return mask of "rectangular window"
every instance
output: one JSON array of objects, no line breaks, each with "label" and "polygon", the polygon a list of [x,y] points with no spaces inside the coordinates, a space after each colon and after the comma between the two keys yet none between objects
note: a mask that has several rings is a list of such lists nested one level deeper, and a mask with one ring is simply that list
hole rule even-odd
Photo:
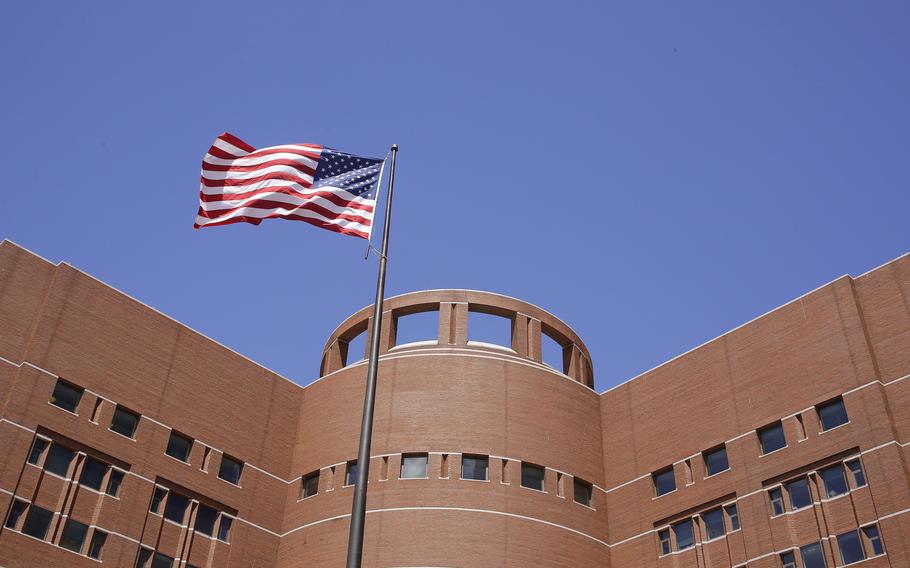
[{"label": "rectangular window", "polygon": [[855,487],[858,488],[866,485],[866,481],[860,460],[858,458],[846,462],[846,465],[850,471],[853,477]]},{"label": "rectangular window", "polygon": [[843,464],[839,463],[838,464],[819,470],[818,472],[824,483],[825,493],[826,497],[830,498],[847,493],[849,490],[844,472]]},{"label": "rectangular window", "polygon": [[153,513],[160,514],[160,510],[161,504],[165,497],[167,492],[164,488],[156,486],[151,501],[149,510]]},{"label": "rectangular window", "polygon": [[22,531],[23,533],[41,540],[45,539],[53,516],[52,512],[36,505],[32,504],[28,512]]},{"label": "rectangular window", "polygon": [[350,486],[355,484],[357,480],[358,470],[358,464],[356,460],[347,462],[344,486]]},{"label": "rectangular window", "polygon": [[91,558],[96,559],[100,559],[103,551],[103,548],[106,542],[107,537],[107,533],[96,528],[93,533],[87,554]]},{"label": "rectangular window", "polygon": [[708,451],[703,453],[703,457],[708,475],[713,475],[729,469],[729,464],[725,445]]},{"label": "rectangular window", "polygon": [[168,496],[165,506],[164,513],[164,518],[183,526],[186,511],[189,501],[187,497],[171,492]]},{"label": "rectangular window", "polygon": [[232,524],[232,517],[222,514],[219,526],[218,534],[217,538],[224,542],[229,542],[230,531]]},{"label": "rectangular window", "polygon": [[153,553],[151,550],[143,547],[141,547],[137,558],[136,567],[139,568],[146,568],[149,561]]},{"label": "rectangular window", "polygon": [[669,529],[663,529],[658,531],[658,537],[660,545],[661,554],[669,554],[671,551],[671,546],[670,533]]},{"label": "rectangular window", "polygon": [[25,502],[15,498],[11,507],[4,526],[15,530],[20,518],[27,508],[28,504]]},{"label": "rectangular window", "polygon": [[487,456],[471,455],[462,455],[461,478],[471,480],[488,480],[489,459]]},{"label": "rectangular window", "polygon": [[772,516],[780,515],[784,513],[784,507],[782,493],[779,487],[776,487],[768,491],[772,512]]},{"label": "rectangular window", "polygon": [[790,482],[785,485],[789,496],[791,509],[795,510],[803,508],[812,504],[807,478],[801,478]]},{"label": "rectangular window", "polygon": [[676,482],[673,467],[671,466],[663,470],[651,474],[655,489],[656,495],[660,496],[673,491],[676,489]]},{"label": "rectangular window", "polygon": [[544,483],[545,471],[542,467],[522,462],[521,467],[521,486],[541,491],[544,491]]},{"label": "rectangular window", "polygon": [[786,552],[780,554],[780,559],[782,568],[796,568],[795,556],[793,552]]},{"label": "rectangular window", "polygon": [[318,470],[303,477],[301,484],[301,498],[307,498],[316,495],[318,492],[319,477],[320,473]]},{"label": "rectangular window", "polygon": [[193,441],[192,439],[182,435],[172,430],[168,442],[165,453],[174,458],[187,463],[189,456]]},{"label": "rectangular window", "polygon": [[108,468],[107,464],[91,457],[86,457],[79,483],[96,491],[100,491],[102,486],[103,480]]},{"label": "rectangular window", "polygon": [[820,543],[811,543],[800,548],[800,551],[802,559],[803,568],[826,568],[826,564],[823,551]]},{"label": "rectangular window", "polygon": [[838,397],[837,399],[821,404],[816,407],[821,425],[823,431],[829,430],[836,427],[847,423],[849,420],[842,397]]},{"label": "rectangular window", "polygon": [[782,423],[779,421],[775,423],[758,430],[758,434],[762,449],[762,454],[767,454],[780,449],[786,447],[787,445]]},{"label": "rectangular window", "polygon": [[88,526],[80,522],[74,520],[70,518],[66,522],[59,542],[59,546],[80,554],[84,545],[88,530]]},{"label": "rectangular window", "polygon": [[672,525],[673,530],[676,540],[676,550],[683,550],[694,546],[694,537],[693,524],[691,519],[688,519]]},{"label": "rectangular window", "polygon": [[731,504],[724,507],[730,522],[730,531],[737,531],[740,527],[737,508],[736,504]]},{"label": "rectangular window", "polygon": [[427,478],[427,472],[428,454],[403,454],[401,463],[400,476],[401,479],[422,479]]},{"label": "rectangular window", "polygon": [[706,512],[702,515],[705,523],[707,539],[709,540],[723,536],[726,533],[723,512],[721,508]]},{"label": "rectangular window", "polygon": [[235,459],[223,453],[218,476],[219,478],[233,484],[238,485],[241,475],[243,466],[243,462]]},{"label": "rectangular window", "polygon": [[590,507],[592,506],[592,484],[589,483],[577,477],[573,477],[573,498],[575,502]]},{"label": "rectangular window", "polygon": [[44,465],[44,470],[53,473],[62,477],[67,477],[70,465],[73,459],[74,455],[73,451],[58,444],[54,443],[52,446]]},{"label": "rectangular window", "polygon": [[42,438],[36,437],[33,442],[33,445],[28,458],[28,463],[34,465],[38,465],[43,454],[49,443],[48,441]]},{"label": "rectangular window", "polygon": [[863,532],[871,547],[873,552],[873,556],[884,554],[884,550],[879,533],[878,527],[875,525],[871,525],[862,528]]},{"label": "rectangular window", "polygon": [[137,426],[139,421],[139,415],[117,404],[109,430],[113,431],[129,438],[133,438]]},{"label": "rectangular window", "polygon": [[209,536],[213,536],[218,513],[219,512],[212,508],[200,503],[197,510],[195,525],[195,530]]},{"label": "rectangular window", "polygon": [[111,468],[111,470],[106,491],[107,494],[113,497],[117,497],[123,480],[124,475],[123,471]]},{"label": "rectangular window", "polygon": [[50,403],[70,412],[75,413],[83,393],[83,389],[77,387],[58,379],[53,391]]},{"label": "rectangular window", "polygon": [[859,533],[855,530],[837,536],[837,542],[844,565],[865,560],[865,555]]},{"label": "rectangular window", "polygon": [[160,552],[156,552],[153,559],[152,563],[151,568],[173,568],[174,559]]}]

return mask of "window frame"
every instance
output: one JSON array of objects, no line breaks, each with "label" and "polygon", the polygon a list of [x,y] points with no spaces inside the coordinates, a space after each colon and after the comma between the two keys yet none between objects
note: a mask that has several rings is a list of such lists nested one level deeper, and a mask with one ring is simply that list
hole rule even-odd
[{"label": "window frame", "polygon": [[[863,466],[860,458],[856,457],[845,461],[844,465],[849,472],[853,482],[853,488],[856,489],[867,486],[868,484]],[[853,468],[851,464],[856,464],[858,470]]]},{"label": "window frame", "polygon": [[658,543],[661,556],[670,554],[672,551],[672,543],[670,535],[671,532],[669,527],[665,527],[657,530]]},{"label": "window frame", "polygon": [[[866,540],[872,548],[872,557],[879,556],[885,554],[884,544],[881,537],[881,533],[877,523],[871,524],[860,527]],[[870,534],[874,531],[874,535]]]},{"label": "window frame", "polygon": [[96,527],[92,532],[92,537],[89,541],[89,545],[85,555],[92,559],[101,560],[102,553],[109,533]]},{"label": "window frame", "polygon": [[[194,439],[188,436],[182,434],[173,429],[171,429],[164,454],[183,463],[189,464],[189,459],[192,449],[194,443]],[[182,442],[186,442],[186,450],[184,458],[171,453],[172,443],[173,440],[178,440]]]},{"label": "window frame", "polygon": [[[318,494],[319,481],[320,477],[320,470],[318,469],[301,477],[301,485],[300,500],[307,499]],[[315,480],[316,484],[315,489],[312,493],[308,493],[308,482]]]},{"label": "window frame", "polygon": [[782,568],[796,568],[796,556],[792,549],[779,554],[779,557]]},{"label": "window frame", "polygon": [[806,550],[817,550],[820,555],[823,567],[827,567],[827,562],[825,558],[824,550],[819,540],[818,542],[809,543],[800,547],[799,549],[800,553],[800,558],[803,568],[814,568],[807,563],[806,556]]},{"label": "window frame", "polygon": [[358,469],[358,460],[351,460],[346,462],[345,473],[345,477],[343,487],[350,487],[356,485],[356,480]]},{"label": "window frame", "polygon": [[[822,432],[826,432],[849,423],[850,420],[843,397],[842,396],[838,396],[815,406],[816,412]],[[836,424],[826,425],[823,412],[836,407],[842,410],[844,420]]]},{"label": "window frame", "polygon": [[[652,481],[655,493],[655,498],[671,493],[677,490],[678,487],[676,482],[675,473],[675,467],[672,465],[653,472],[651,473]],[[669,479],[672,479],[672,488],[664,491],[660,491],[660,479],[668,474],[669,474]]]},{"label": "window frame", "polygon": [[[520,471],[520,486],[524,488],[546,493],[546,484],[545,480],[546,476],[546,468],[529,462],[522,461]],[[531,471],[540,473],[539,481],[541,483],[539,488],[526,484],[526,470],[529,474]],[[527,476],[529,480],[531,478]]]},{"label": "window frame", "polygon": [[[738,508],[735,502],[723,506],[723,509],[730,524],[730,532],[734,532],[741,529],[741,526],[738,513]],[[729,513],[732,509],[733,513]]]},{"label": "window frame", "polygon": [[[692,518],[686,518],[670,525],[674,536],[676,551],[683,551],[691,548],[695,548],[696,541],[695,526]],[[691,542],[686,546],[680,547],[680,538],[679,528],[688,525],[689,535]]]},{"label": "window frame", "polygon": [[[117,404],[114,410],[108,430],[130,439],[135,440],[135,435],[141,419],[141,414],[133,411],[120,404]],[[120,430],[122,424],[118,423],[118,418],[125,417],[123,416],[135,419],[134,423],[131,428],[126,428],[130,433],[128,434]]]},{"label": "window frame", "polygon": [[782,515],[787,511],[784,503],[782,486],[775,486],[775,487],[768,489],[769,501],[771,508],[771,516],[776,517]]},{"label": "window frame", "polygon": [[[68,479],[73,466],[73,462],[76,456],[76,452],[73,450],[56,442],[53,442],[50,447],[44,461],[42,468],[44,471],[56,476]],[[50,468],[52,455],[59,449],[61,451],[69,453],[69,458],[66,463],[66,467],[65,472],[61,473]]]},{"label": "window frame", "polygon": [[[57,545],[67,550],[81,555],[84,548],[85,548],[90,526],[77,520],[71,518],[67,518],[61,531],[61,535]],[[67,536],[68,529],[72,528],[81,532],[81,538],[79,538],[79,544],[77,548],[72,548],[64,544],[64,540]]]},{"label": "window frame", "polygon": [[[583,479],[573,475],[573,501],[578,504],[589,508],[593,508],[593,484]],[[584,499],[583,501],[579,501],[579,485],[583,488],[585,492],[583,495]]]},{"label": "window frame", "polygon": [[[849,531],[836,535],[836,542],[842,565],[844,566],[864,561],[868,558],[864,549],[862,536],[859,529]],[[858,549],[860,558],[848,561],[845,552],[845,544],[850,545],[855,545]],[[847,550],[854,553],[858,550]],[[851,536],[853,540],[850,541]]]},{"label": "window frame", "polygon": [[[418,453],[403,453],[401,456],[401,460],[399,470],[399,479],[429,479],[429,457],[428,453],[416,452]],[[423,461],[417,464],[418,467],[422,464],[422,471],[423,475],[405,475],[405,468],[413,467],[414,463],[407,460],[421,460]]]},{"label": "window frame", "polygon": [[[788,447],[788,443],[786,437],[786,433],[784,429],[782,420],[777,421],[756,430],[759,440],[759,444],[762,451],[761,454],[762,456],[770,454]],[[766,448],[764,434],[779,430],[780,430],[780,438],[783,444],[770,450]]]},{"label": "window frame", "polygon": [[[460,479],[472,481],[489,481],[490,477],[489,456],[477,454],[462,454],[460,473]],[[484,465],[483,469],[484,475],[482,479],[474,477],[465,477],[465,466],[467,460],[472,460],[476,462],[482,462]],[[474,469],[476,472],[476,467]]]},{"label": "window frame", "polygon": [[[814,501],[812,495],[808,477],[802,476],[803,477],[796,478],[784,483],[790,507],[789,511],[797,511],[809,508],[813,505]],[[802,486],[800,485],[805,485],[805,495],[808,503],[798,507],[794,502],[794,492],[792,488]]]},{"label": "window frame", "polygon": [[[85,389],[67,381],[61,378],[58,378],[52,391],[51,397],[48,402],[52,405],[73,414],[78,415],[77,410],[85,391]],[[76,393],[76,399],[72,409],[57,402],[57,389],[61,386],[70,389]]]},{"label": "window frame", "polygon": [[[45,541],[47,540],[48,532],[53,521],[55,514],[54,512],[39,506],[32,503],[28,506],[25,519],[19,532],[40,540]],[[28,532],[34,515],[44,516],[46,513],[46,522],[44,526],[42,536]]]},{"label": "window frame", "polygon": [[[222,453],[221,461],[219,465],[218,478],[226,482],[239,487],[244,468],[245,462],[234,457],[226,453]],[[238,469],[236,480],[233,481],[223,476],[225,469],[225,462],[236,464]]]},{"label": "window frame", "polygon": [[[839,462],[833,465],[824,467],[817,470],[817,475],[822,481],[822,486],[824,490],[824,499],[828,500],[848,494],[851,489],[845,471],[845,466],[843,462]],[[833,494],[829,488],[829,481],[826,476],[827,472],[831,472],[837,470],[840,474],[840,479],[843,483],[843,491]]]},{"label": "window frame", "polygon": [[[724,537],[727,533],[726,519],[725,516],[724,507],[717,507],[701,513],[701,515],[704,527],[705,539],[706,542]],[[709,515],[715,515],[719,515],[719,521],[720,533],[713,536],[711,536],[711,523],[709,520]],[[715,519],[715,529],[718,527]]]},{"label": "window frame", "polygon": [[[702,456],[705,467],[706,474],[705,478],[711,477],[727,471],[731,469],[725,444],[722,444],[711,449],[702,452]],[[712,472],[711,470],[709,457],[718,454],[723,453],[723,462],[726,464],[724,468]]]}]

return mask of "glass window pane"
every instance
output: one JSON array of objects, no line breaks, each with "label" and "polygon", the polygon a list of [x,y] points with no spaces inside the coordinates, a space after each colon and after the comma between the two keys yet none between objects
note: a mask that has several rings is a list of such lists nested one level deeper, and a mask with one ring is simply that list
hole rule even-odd
[{"label": "glass window pane", "polygon": [[800,550],[804,568],[826,568],[826,563],[824,557],[823,551],[819,543],[813,543],[800,548]]},{"label": "glass window pane", "polygon": [[107,533],[96,528],[93,534],[87,554],[91,558],[100,559],[102,554],[103,548],[106,542]]},{"label": "glass window pane", "polygon": [[475,456],[463,455],[462,460],[462,467],[461,478],[475,480],[488,480],[488,467],[489,461],[487,456]]},{"label": "glass window pane", "polygon": [[843,560],[843,564],[848,564],[866,559],[862,546],[861,540],[858,531],[852,531],[837,536],[837,541],[841,556]]},{"label": "glass window pane", "polygon": [[401,465],[400,478],[404,479],[423,478],[427,478],[427,462],[428,458],[427,454],[413,454],[409,455],[403,455]]},{"label": "glass window pane", "polygon": [[306,498],[318,494],[319,470],[304,477],[302,483],[302,498]]},{"label": "glass window pane", "polygon": [[242,472],[242,462],[223,454],[218,476],[222,479],[236,485],[239,484],[239,480]]},{"label": "glass window pane", "polygon": [[52,446],[44,465],[44,470],[63,477],[67,476],[70,464],[74,456],[74,451],[54,443]]},{"label": "glass window pane", "polygon": [[163,501],[166,494],[166,490],[160,487],[156,487],[154,491],[149,510],[154,513],[160,513],[160,508],[161,502]]},{"label": "glass window pane", "polygon": [[676,546],[677,550],[682,550],[694,546],[694,539],[693,524],[691,519],[673,525],[673,529],[676,539]]},{"label": "glass window pane", "polygon": [[869,541],[872,547],[873,555],[879,555],[884,553],[883,547],[877,526],[875,525],[870,525],[872,526],[862,527],[866,537]]},{"label": "glass window pane", "polygon": [[195,530],[209,536],[213,536],[218,513],[219,512],[214,509],[200,503],[196,515]]},{"label": "glass window pane", "polygon": [[670,533],[669,529],[663,529],[658,532],[658,536],[661,550],[661,554],[669,554],[671,551],[671,546]]},{"label": "glass window pane", "polygon": [[779,449],[786,447],[786,441],[783,429],[782,424],[779,422],[759,430],[759,436],[763,453],[766,454]]},{"label": "glass window pane", "polygon": [[573,482],[574,500],[576,502],[589,507],[592,505],[592,485],[578,478],[574,478]]},{"label": "glass window pane", "polygon": [[22,514],[26,509],[28,505],[26,502],[17,499],[14,501],[7,518],[5,525],[8,528],[15,528]]},{"label": "glass window pane", "polygon": [[53,514],[51,511],[32,504],[27,515],[22,531],[24,533],[39,539],[44,540],[46,536]]},{"label": "glass window pane", "polygon": [[230,531],[232,524],[232,518],[222,514],[219,528],[218,539],[228,543]]},{"label": "glass window pane", "polygon": [[107,494],[113,497],[117,497],[119,493],[119,490],[123,480],[124,474],[122,471],[118,470],[112,468],[109,478],[108,485],[106,491]]},{"label": "glass window pane", "polygon": [[842,464],[838,464],[818,471],[822,480],[823,478],[826,497],[831,498],[848,492],[849,490],[846,480]]},{"label": "glass window pane", "polygon": [[544,468],[530,464],[522,463],[521,468],[521,486],[542,491],[544,490]]},{"label": "glass window pane", "polygon": [[848,422],[848,418],[843,399],[839,399],[820,405],[817,408],[821,424],[823,430],[828,430]]},{"label": "glass window pane", "polygon": [[716,509],[703,514],[706,530],[707,538],[709,539],[717,538],[725,534],[725,527],[722,509]]},{"label": "glass window pane", "polygon": [[35,437],[32,448],[27,462],[34,465],[38,465],[41,457],[48,444],[48,441],[41,438]]},{"label": "glass window pane", "polygon": [[740,526],[738,516],[738,510],[735,504],[732,504],[725,507],[725,510],[730,521],[731,531],[739,530]]},{"label": "glass window pane", "polygon": [[780,555],[781,563],[783,568],[795,568],[796,566],[794,553],[790,552],[785,552]]},{"label": "glass window pane", "polygon": [[347,464],[345,476],[345,486],[355,485],[358,473],[358,465],[356,461],[352,461]]},{"label": "glass window pane", "polygon": [[84,544],[88,529],[88,526],[72,519],[67,519],[58,545],[74,552],[80,553]]},{"label": "glass window pane", "polygon": [[130,438],[133,438],[139,419],[138,415],[118,405],[115,410],[111,423],[110,430]]},{"label": "glass window pane", "polygon": [[173,558],[168,556],[161,553],[156,552],[152,563],[151,568],[172,568],[174,560]]},{"label": "glass window pane", "polygon": [[675,490],[676,486],[674,472],[672,467],[671,467],[662,471],[652,474],[657,496],[665,494]]},{"label": "glass window pane", "polygon": [[164,517],[169,520],[181,525],[183,524],[188,503],[188,499],[184,496],[171,492],[168,497],[165,506]]},{"label": "glass window pane", "polygon": [[769,497],[771,505],[772,511],[772,515],[779,515],[784,513],[784,510],[782,494],[780,488],[774,488],[769,491]]},{"label": "glass window pane", "polygon": [[855,485],[858,488],[866,485],[866,482],[864,474],[861,463],[859,459],[854,459],[846,462],[847,467],[849,468],[854,479]]},{"label": "glass window pane", "polygon": [[789,496],[792,510],[798,509],[809,506],[811,503],[811,498],[808,485],[808,481],[805,477],[788,483],[786,485]]},{"label": "glass window pane", "polygon": [[192,440],[173,431],[171,431],[166,450],[166,454],[179,460],[186,462],[188,459],[192,444]]},{"label": "glass window pane", "polygon": [[79,483],[97,491],[100,491],[108,465],[91,457],[87,457],[82,470],[82,472]]},{"label": "glass window pane", "polygon": [[709,451],[704,454],[705,463],[708,475],[713,475],[729,469],[729,464],[725,446]]},{"label": "glass window pane", "polygon": [[146,568],[149,560],[152,556],[153,552],[146,548],[141,548],[137,559],[136,568]]},{"label": "glass window pane", "polygon": [[71,412],[75,412],[82,395],[83,391],[60,380],[58,380],[55,386],[50,402],[55,405]]}]

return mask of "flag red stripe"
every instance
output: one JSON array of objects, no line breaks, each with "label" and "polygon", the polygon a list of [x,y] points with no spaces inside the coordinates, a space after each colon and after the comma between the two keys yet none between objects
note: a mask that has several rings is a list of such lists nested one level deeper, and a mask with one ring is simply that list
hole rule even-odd
[{"label": "flag red stripe", "polygon": [[226,132],[217,137],[231,144],[248,152],[254,152],[256,149],[250,145],[229,133]]},{"label": "flag red stripe", "polygon": [[[301,221],[335,232],[365,239],[369,238],[368,233],[356,230],[311,218],[294,215],[280,214],[272,214],[263,218],[242,216],[223,221],[219,221],[207,223],[203,226],[208,227],[225,225],[242,222],[247,222],[255,225],[259,225],[263,219],[278,218]],[[194,223],[194,229],[199,229],[204,227]]]},{"label": "flag red stripe", "polygon": [[203,184],[207,187],[227,187],[251,185],[262,181],[271,180],[278,180],[294,182],[307,187],[311,187],[312,182],[304,178],[295,176],[285,172],[272,172],[260,176],[249,178],[237,179],[211,180],[204,177],[201,178]]},{"label": "flag red stripe", "polygon": [[237,207],[233,208],[214,211],[205,211],[200,207],[198,215],[210,219],[216,219],[229,214],[239,209],[272,209],[279,208],[284,209],[289,212],[302,209],[308,210],[330,219],[340,219],[356,223],[367,226],[371,225],[371,217],[345,213],[335,213],[315,203],[309,202],[298,205],[264,199],[249,202]]},{"label": "flag red stripe", "polygon": [[259,164],[247,166],[223,165],[210,164],[203,161],[203,171],[234,172],[240,173],[253,171],[264,168],[274,166],[289,166],[299,170],[304,173],[313,176],[315,175],[315,170],[309,166],[298,161],[290,159],[276,159]]},{"label": "flag red stripe", "polygon": [[373,206],[363,203],[350,200],[346,200],[342,197],[330,191],[316,191],[309,193],[301,193],[290,187],[278,186],[280,187],[268,187],[257,190],[241,193],[207,195],[209,194],[201,194],[199,199],[203,202],[215,202],[241,200],[258,195],[265,195],[278,193],[308,199],[319,197],[323,198],[339,206],[355,209],[360,209],[372,213],[374,209]]}]

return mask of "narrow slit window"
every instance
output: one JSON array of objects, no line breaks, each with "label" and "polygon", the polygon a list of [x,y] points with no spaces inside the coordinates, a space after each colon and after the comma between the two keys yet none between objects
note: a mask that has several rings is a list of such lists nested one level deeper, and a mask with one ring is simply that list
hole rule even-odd
[{"label": "narrow slit window", "polygon": [[26,502],[15,498],[11,507],[4,526],[15,530],[23,514],[26,510],[28,506]]},{"label": "narrow slit window", "polygon": [[803,440],[807,439],[806,431],[805,429],[804,420],[802,414],[797,414],[795,417],[796,421],[797,431],[798,440]]},{"label": "narrow slit window", "polygon": [[33,465],[39,465],[40,462],[49,443],[46,439],[36,437],[33,442],[32,448],[29,455],[28,462]]},{"label": "narrow slit window", "polygon": [[97,424],[100,416],[102,407],[103,399],[98,396],[95,401],[94,407],[92,412],[91,421],[92,422]]},{"label": "narrow slit window", "polygon": [[153,513],[160,514],[161,505],[167,493],[166,489],[156,486],[154,490],[152,498],[150,504],[149,511]]},{"label": "narrow slit window", "polygon": [[862,528],[865,537],[868,542],[874,556],[884,554],[884,550],[877,525],[870,525]]},{"label": "narrow slit window", "polygon": [[440,459],[440,465],[439,478],[444,479],[449,479],[449,464],[448,462],[449,458],[449,454],[441,454]]},{"label": "narrow slit window", "polygon": [[866,485],[866,481],[863,469],[859,459],[854,459],[846,462],[846,466],[850,471],[856,488],[862,487]]},{"label": "narrow slit window", "polygon": [[730,522],[730,531],[735,531],[740,529],[740,526],[738,514],[738,510],[735,503],[725,506],[724,509]]},{"label": "narrow slit window", "polygon": [[344,485],[345,486],[351,486],[355,484],[357,480],[358,470],[358,462],[355,460],[347,462]]},{"label": "narrow slit window", "polygon": [[670,529],[662,529],[658,531],[658,537],[660,549],[660,554],[665,555],[671,553],[671,546]]},{"label": "narrow slit window", "polygon": [[503,458],[501,461],[501,483],[508,484],[510,483],[510,468],[508,459]]},{"label": "narrow slit window", "polygon": [[693,482],[692,469],[691,460],[686,458],[683,462],[683,469],[685,480],[686,485],[691,485]]},{"label": "narrow slit window", "polygon": [[113,497],[118,497],[124,476],[124,472],[117,469],[111,468],[106,491],[107,494]]},{"label": "narrow slit window", "polygon": [[388,480],[389,460],[389,456],[383,456],[382,459],[380,469],[380,475],[379,480]]},{"label": "narrow slit window", "polygon": [[565,493],[564,488],[564,477],[562,473],[558,472],[556,473],[557,481],[556,479],[557,495],[558,497],[563,498]]},{"label": "narrow slit window", "polygon": [[95,528],[90,543],[87,554],[90,558],[97,559],[101,559],[103,549],[107,539],[108,533],[97,528]]},{"label": "narrow slit window", "polygon": [[233,520],[232,517],[225,515],[221,515],[218,534],[217,539],[225,542],[229,542],[230,532]]},{"label": "narrow slit window", "polygon": [[768,491],[770,506],[771,506],[772,516],[780,515],[784,513],[784,508],[782,492],[778,486]]}]

